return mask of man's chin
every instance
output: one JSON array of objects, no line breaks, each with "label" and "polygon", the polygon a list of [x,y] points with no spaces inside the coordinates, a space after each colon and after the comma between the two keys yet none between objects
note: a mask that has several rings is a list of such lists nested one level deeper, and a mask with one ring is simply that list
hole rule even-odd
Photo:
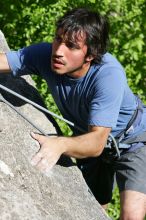
[{"label": "man's chin", "polygon": [[57,69],[52,68],[52,71],[56,74],[60,75],[64,75],[65,73],[66,72],[60,71]]}]

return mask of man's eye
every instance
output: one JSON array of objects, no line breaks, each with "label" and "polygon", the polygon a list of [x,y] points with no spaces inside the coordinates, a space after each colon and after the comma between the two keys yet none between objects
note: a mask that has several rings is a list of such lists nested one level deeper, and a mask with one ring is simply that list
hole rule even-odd
[{"label": "man's eye", "polygon": [[78,49],[78,46],[71,42],[66,42],[66,46],[71,49]]}]

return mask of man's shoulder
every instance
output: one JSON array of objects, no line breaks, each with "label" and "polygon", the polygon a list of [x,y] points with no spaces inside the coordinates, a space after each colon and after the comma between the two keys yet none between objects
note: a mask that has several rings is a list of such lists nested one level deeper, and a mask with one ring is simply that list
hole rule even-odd
[{"label": "man's shoulder", "polygon": [[118,60],[118,59],[111,54],[107,52],[103,56],[100,64],[93,64],[91,69],[92,69],[93,72],[96,72],[96,77],[99,77],[100,79],[100,76],[109,75],[121,75],[125,76],[125,71],[122,65]]},{"label": "man's shoulder", "polygon": [[[111,85],[113,83],[117,84],[118,82],[121,83],[121,82],[125,84],[127,80],[126,81],[126,76],[125,71],[123,67],[120,63],[112,54],[108,53],[104,54],[104,55],[100,64],[96,64],[92,65],[90,72],[90,75],[95,77],[92,77],[95,85],[99,85],[101,83],[102,85],[103,81],[105,86],[105,82],[106,80],[108,84],[110,81]],[[96,81],[95,79],[96,77]]]},{"label": "man's shoulder", "polygon": [[112,67],[119,68],[123,70],[123,66],[122,65],[115,56],[108,52],[104,54],[102,58],[102,61],[101,62],[102,66],[107,67]]},{"label": "man's shoulder", "polygon": [[51,43],[43,42],[39,42],[41,43],[36,43],[32,44],[27,47],[25,47],[26,50],[30,50],[37,51],[41,52],[42,50],[42,52],[47,51],[45,52],[49,51],[49,53],[51,49],[52,51],[52,44]]}]

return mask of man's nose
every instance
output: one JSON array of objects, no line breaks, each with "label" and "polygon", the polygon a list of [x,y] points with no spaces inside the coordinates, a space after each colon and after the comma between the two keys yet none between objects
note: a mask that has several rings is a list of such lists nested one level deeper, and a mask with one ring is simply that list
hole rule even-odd
[{"label": "man's nose", "polygon": [[61,42],[63,43],[58,44],[56,48],[56,55],[60,56],[64,56],[64,53],[66,49],[66,47],[65,43]]}]

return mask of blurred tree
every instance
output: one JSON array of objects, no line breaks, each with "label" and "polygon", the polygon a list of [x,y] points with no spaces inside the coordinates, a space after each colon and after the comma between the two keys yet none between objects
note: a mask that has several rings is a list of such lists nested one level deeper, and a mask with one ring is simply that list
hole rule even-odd
[{"label": "blurred tree", "polygon": [[110,44],[109,51],[115,55],[118,58],[125,68],[127,75],[129,84],[135,93],[138,93],[145,101],[145,96],[146,78],[145,74],[146,68],[146,43],[145,45],[146,37],[146,5],[145,0],[130,0],[132,1],[124,0],[101,0],[64,0],[52,1],[42,0],[44,1],[36,0],[25,0],[20,1],[16,0],[11,1],[9,0],[1,1],[0,16],[0,27],[5,34],[9,44],[12,49],[16,49],[32,43],[44,41],[51,41],[53,37],[55,28],[55,22],[59,17],[63,15],[66,10],[76,7],[87,7],[99,12],[108,17],[111,29],[110,32]]},{"label": "blurred tree", "polygon": [[[55,30],[55,21],[69,9],[77,7],[86,7],[95,11],[99,11],[103,15],[107,16],[110,23],[110,39],[109,52],[116,56],[125,68],[128,79],[128,82],[133,91],[141,96],[144,101],[146,101],[146,43],[146,4],[145,0],[101,0],[55,0],[20,0],[22,1],[14,0],[12,1],[7,0],[1,1],[0,14],[0,28],[6,36],[9,45],[13,50],[33,43],[45,41],[50,42],[53,38]],[[38,89],[46,101],[47,106],[53,111],[59,114],[58,110],[50,94],[47,86],[44,80],[42,80],[38,77],[34,77],[37,85]],[[114,219],[118,219],[119,215],[119,205],[118,192],[116,188],[112,202],[109,207],[109,212],[113,220]],[[70,130],[63,122],[59,122],[61,128],[65,135],[72,135]]]}]

